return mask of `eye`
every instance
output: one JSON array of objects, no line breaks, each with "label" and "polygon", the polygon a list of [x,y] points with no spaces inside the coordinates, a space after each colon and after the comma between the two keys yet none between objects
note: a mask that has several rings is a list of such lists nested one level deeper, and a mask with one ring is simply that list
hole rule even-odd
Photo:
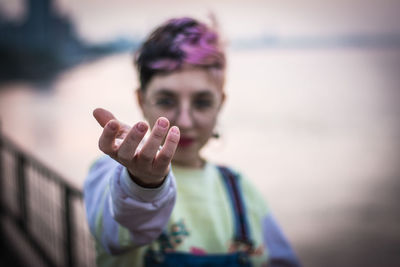
[{"label": "eye", "polygon": [[167,97],[162,97],[164,98],[160,98],[156,100],[156,105],[159,106],[163,108],[170,108],[174,106],[175,106],[176,102],[173,98]]},{"label": "eye", "polygon": [[214,104],[213,103],[212,99],[206,98],[197,98],[199,99],[195,99],[193,104],[195,108],[200,109],[205,109],[210,107]]}]

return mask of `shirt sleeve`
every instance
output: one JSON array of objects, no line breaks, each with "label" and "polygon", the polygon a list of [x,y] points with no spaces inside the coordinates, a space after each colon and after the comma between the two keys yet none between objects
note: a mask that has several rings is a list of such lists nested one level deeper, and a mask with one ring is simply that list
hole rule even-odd
[{"label": "shirt sleeve", "polygon": [[105,156],[94,163],[89,172],[84,184],[84,199],[89,227],[92,234],[100,245],[110,254],[120,254],[131,248],[148,244],[157,238],[167,224],[175,202],[176,196],[176,188],[175,179],[171,170],[161,186],[157,188],[144,188],[138,185],[131,180],[125,167],[120,164],[109,157]]},{"label": "shirt sleeve", "polygon": [[262,222],[263,230],[263,234],[264,244],[268,250],[269,258],[269,266],[274,267],[297,267],[301,266],[299,261],[291,247],[288,241],[281,230],[272,214],[268,213],[263,219],[263,224]]}]

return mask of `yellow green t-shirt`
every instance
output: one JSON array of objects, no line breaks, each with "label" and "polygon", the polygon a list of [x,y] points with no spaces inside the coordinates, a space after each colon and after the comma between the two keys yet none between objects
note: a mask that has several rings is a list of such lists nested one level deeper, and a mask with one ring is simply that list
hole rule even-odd
[{"label": "yellow green t-shirt", "polygon": [[[206,163],[204,167],[200,169],[185,168],[172,165],[172,172],[176,181],[176,201],[174,206],[165,231],[169,251],[185,252],[200,255],[234,252],[233,240],[234,234],[234,216],[228,193],[217,166],[211,163]],[[255,249],[250,258],[255,267],[267,261],[267,252],[263,245],[262,220],[267,214],[268,210],[262,197],[253,185],[245,177],[240,176],[239,185],[245,205],[251,237],[255,245]],[[102,246],[100,241],[96,242],[97,258],[97,266],[142,266],[145,251],[150,247],[148,245],[135,247],[128,229],[119,225],[117,234],[121,247],[127,247],[126,251],[118,255],[110,255]],[[101,213],[96,225],[97,233],[104,231],[101,221]],[[157,248],[160,244],[156,241],[149,245]],[[132,220],[135,220],[135,214],[132,214]],[[102,205],[107,205],[105,198]]]}]

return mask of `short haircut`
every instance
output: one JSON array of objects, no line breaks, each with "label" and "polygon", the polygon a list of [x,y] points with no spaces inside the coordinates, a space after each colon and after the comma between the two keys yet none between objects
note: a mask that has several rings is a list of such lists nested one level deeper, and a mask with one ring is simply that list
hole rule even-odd
[{"label": "short haircut", "polygon": [[137,68],[139,77],[141,90],[145,90],[148,84],[154,75],[173,72],[181,69],[184,67],[199,67],[213,70],[221,80],[223,86],[224,73],[226,62],[225,53],[218,32],[207,25],[192,18],[186,17],[181,18],[175,18],[168,20],[152,32],[135,54],[135,64]]}]

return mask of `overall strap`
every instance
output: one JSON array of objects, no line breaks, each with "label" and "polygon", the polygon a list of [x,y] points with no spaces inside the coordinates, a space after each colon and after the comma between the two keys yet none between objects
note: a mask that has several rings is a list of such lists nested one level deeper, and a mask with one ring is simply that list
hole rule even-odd
[{"label": "overall strap", "polygon": [[239,179],[238,175],[234,173],[228,168],[224,166],[217,166],[222,175],[224,183],[228,193],[233,211],[235,223],[235,227],[234,238],[235,241],[244,243],[252,247],[253,245],[251,238],[247,217],[247,215],[244,203],[239,184]]}]

